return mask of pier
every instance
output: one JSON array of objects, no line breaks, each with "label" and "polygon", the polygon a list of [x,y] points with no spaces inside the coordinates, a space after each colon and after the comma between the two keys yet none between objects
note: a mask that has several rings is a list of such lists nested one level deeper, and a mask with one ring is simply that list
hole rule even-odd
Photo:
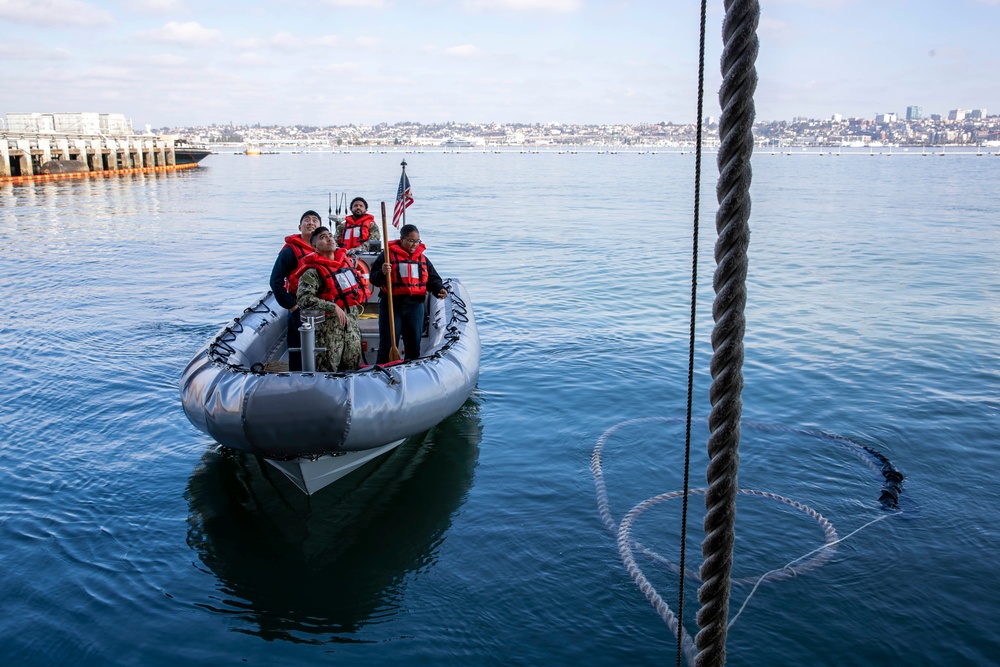
[{"label": "pier", "polygon": [[199,165],[186,154],[179,159],[174,138],[135,133],[121,114],[72,113],[33,114],[7,114],[7,129],[0,132],[0,183],[118,175],[191,168]]},{"label": "pier", "polygon": [[[61,178],[171,170],[179,168],[197,167],[197,163],[178,165],[173,138],[133,135],[109,137],[105,136],[71,135],[56,133],[43,133],[1,132],[0,137],[0,182],[16,182],[44,177]],[[52,160],[61,161],[54,170]]]}]

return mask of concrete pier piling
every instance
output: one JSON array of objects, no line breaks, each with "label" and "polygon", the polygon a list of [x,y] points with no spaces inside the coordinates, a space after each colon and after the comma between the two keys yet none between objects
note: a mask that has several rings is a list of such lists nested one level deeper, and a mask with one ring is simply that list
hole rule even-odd
[{"label": "concrete pier piling", "polygon": [[134,133],[121,114],[7,114],[7,131],[0,131],[0,183],[105,175],[120,175],[137,173],[167,171],[198,167],[197,162],[178,161],[173,137]]}]

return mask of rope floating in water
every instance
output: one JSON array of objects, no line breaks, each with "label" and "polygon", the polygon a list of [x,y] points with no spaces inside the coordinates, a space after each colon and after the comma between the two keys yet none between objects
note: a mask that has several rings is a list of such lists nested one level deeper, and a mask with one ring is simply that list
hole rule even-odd
[{"label": "rope floating in water", "polygon": [[[879,500],[882,509],[891,510],[841,538],[830,521],[818,512],[803,504],[775,493],[750,489],[737,489],[738,494],[766,498],[785,504],[815,519],[824,532],[824,541],[820,546],[782,566],[760,575],[731,579],[731,584],[754,586],[736,614],[726,625],[727,630],[732,627],[760,585],[766,581],[778,581],[793,578],[822,566],[835,555],[837,545],[875,523],[900,513],[897,504],[904,477],[885,456],[869,445],[863,445],[845,437],[820,431],[808,430],[743,420],[743,427],[749,430],[792,433],[817,438],[845,448],[883,478],[884,484]],[[642,501],[627,512],[620,522],[615,520],[610,509],[602,459],[603,449],[612,436],[624,427],[649,423],[682,423],[683,418],[647,417],[619,422],[605,431],[596,442],[591,459],[591,469],[594,479],[599,514],[604,527],[615,536],[620,556],[630,576],[679,641],[686,661],[693,666],[698,662],[695,643],[678,618],[649,581],[636,561],[634,553],[639,552],[672,571],[679,573],[682,568],[660,554],[632,538],[631,529],[638,517],[648,509],[667,500],[684,497],[685,491],[666,492]],[[700,581],[700,574],[684,567],[684,576]],[[706,493],[707,488],[688,490],[689,495]],[[892,498],[891,504],[883,501],[887,494]]]}]

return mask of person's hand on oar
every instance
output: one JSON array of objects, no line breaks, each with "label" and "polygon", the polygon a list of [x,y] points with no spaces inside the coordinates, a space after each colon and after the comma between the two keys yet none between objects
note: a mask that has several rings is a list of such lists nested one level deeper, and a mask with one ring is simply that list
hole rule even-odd
[{"label": "person's hand on oar", "polygon": [[[390,255],[388,246],[387,245],[384,255],[386,261],[383,265],[383,273],[386,277],[386,286],[389,325],[391,340],[391,344],[389,352],[388,361],[398,361],[401,357],[396,342],[395,319],[393,307],[392,285]],[[383,235],[388,245],[387,219],[385,202],[381,202],[381,210]]]}]

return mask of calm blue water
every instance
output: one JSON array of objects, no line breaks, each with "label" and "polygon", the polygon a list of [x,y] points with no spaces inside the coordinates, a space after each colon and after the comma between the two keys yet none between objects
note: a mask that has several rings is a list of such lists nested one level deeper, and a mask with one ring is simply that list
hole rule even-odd
[{"label": "calm blue water", "polygon": [[[610,428],[601,459],[614,521],[645,499],[682,488],[694,156],[677,154],[355,153],[347,154],[215,155],[200,170],[168,175],[0,187],[1,347],[6,372],[0,411],[0,654],[8,665],[410,664],[673,665],[675,639],[630,579],[598,512],[590,461],[595,444]],[[844,540],[823,566],[794,579],[760,585],[729,632],[729,665],[1000,664],[997,448],[1000,411],[1000,241],[997,157],[904,155],[755,155],[740,485],[800,502],[826,519]],[[405,156],[417,200],[409,211],[439,271],[468,285],[484,343],[480,388],[463,410],[382,462],[308,500],[257,460],[222,450],[188,424],[179,405],[177,378],[189,358],[223,325],[262,293],[276,253],[307,207],[326,211],[329,191],[391,201]],[[787,504],[755,496],[740,496],[734,573],[733,616],[759,576],[808,554],[825,540],[819,520]],[[714,230],[714,156],[708,156],[703,188],[692,485],[705,484]],[[680,500],[659,503],[636,520],[632,536],[670,560],[678,560]],[[880,509],[881,476],[858,445],[872,446],[906,475],[898,515]],[[676,612],[678,583],[673,571],[639,555],[643,571]],[[702,499],[691,498],[687,563],[700,564]],[[697,581],[687,581],[684,625],[696,633]]]}]

